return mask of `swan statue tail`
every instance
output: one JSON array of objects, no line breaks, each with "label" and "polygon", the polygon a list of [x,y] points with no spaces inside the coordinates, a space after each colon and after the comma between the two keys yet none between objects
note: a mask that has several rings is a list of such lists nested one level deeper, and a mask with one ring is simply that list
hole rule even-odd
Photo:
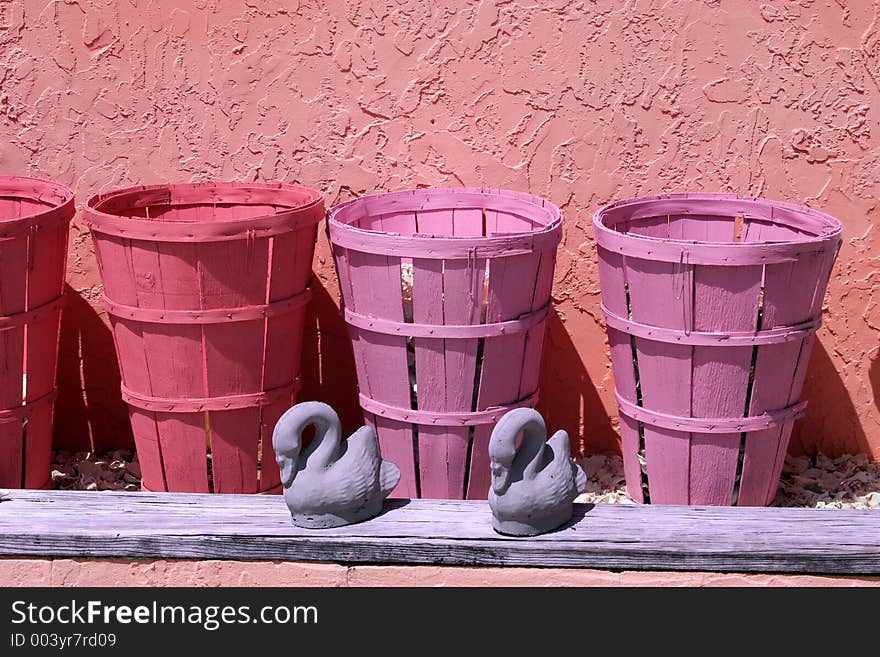
[{"label": "swan statue tail", "polygon": [[401,473],[399,467],[391,461],[383,460],[381,464],[379,476],[380,480],[380,488],[382,492],[382,498],[386,497],[392,492],[399,482],[401,477]]},{"label": "swan statue tail", "polygon": [[553,451],[555,457],[559,458],[564,463],[568,463],[571,470],[572,481],[574,481],[577,494],[582,493],[586,487],[587,479],[585,474],[580,466],[571,460],[571,454],[569,437],[567,432],[559,429],[547,443]]},{"label": "swan statue tail", "polygon": [[582,468],[576,463],[572,462],[572,467],[575,480],[577,493],[580,494],[585,491],[587,482],[587,478]]}]

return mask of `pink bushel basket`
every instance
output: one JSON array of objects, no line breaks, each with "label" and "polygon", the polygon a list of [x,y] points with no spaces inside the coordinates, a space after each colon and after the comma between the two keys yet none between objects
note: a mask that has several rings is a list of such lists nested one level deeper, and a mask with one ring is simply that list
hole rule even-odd
[{"label": "pink bushel basket", "polygon": [[154,491],[236,493],[280,492],[280,479],[271,444],[272,429],[280,416],[293,402],[300,385],[300,365],[304,320],[317,226],[324,213],[323,199],[316,190],[279,183],[205,183],[139,187],[103,193],[88,200],[85,217],[94,241],[122,377],[122,394],[127,404],[146,489]]},{"label": "pink bushel basket", "polygon": [[560,209],[539,197],[503,190],[462,188],[407,191],[363,197],[332,208],[328,224],[357,371],[361,404],[366,422],[377,431],[383,456],[395,462],[403,472],[395,496],[445,498],[486,498],[489,484],[488,440],[494,423],[510,408],[534,405],[538,394],[538,380],[557,246],[562,235]]},{"label": "pink bushel basket", "polygon": [[621,201],[602,208],[594,216],[602,294],[602,305],[612,357],[628,494],[638,502],[708,505],[765,505],[774,497],[794,421],[802,415],[805,404],[800,397],[828,280],[841,242],[841,225],[836,219],[806,207],[726,194],[671,194]]},{"label": "pink bushel basket", "polygon": [[45,488],[51,486],[50,471],[54,401],[56,397],[56,376],[60,321],[66,268],[69,224],[75,214],[74,193],[66,187],[50,181],[14,176],[0,177],[0,488]]}]

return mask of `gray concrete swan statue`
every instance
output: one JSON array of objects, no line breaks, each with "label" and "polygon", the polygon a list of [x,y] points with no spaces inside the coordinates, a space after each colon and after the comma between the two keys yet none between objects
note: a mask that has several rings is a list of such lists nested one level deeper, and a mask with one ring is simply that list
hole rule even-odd
[{"label": "gray concrete swan statue", "polygon": [[[282,415],[274,429],[272,442],[280,472],[285,501],[291,513],[293,524],[301,527],[318,529],[342,526],[366,520],[380,513],[384,500],[396,486],[400,478],[400,470],[395,464],[381,458],[376,433],[364,425],[345,441],[341,441],[341,424],[336,412],[327,404],[312,401],[296,404]],[[302,432],[310,425],[316,428],[314,440],[302,450]]]},{"label": "gray concrete swan statue", "polygon": [[[517,408],[506,413],[496,425],[491,435],[489,446],[491,474],[491,488],[489,494],[489,503],[493,516],[493,527],[498,533],[517,536],[530,536],[550,531],[564,525],[572,517],[574,500],[586,485],[586,477],[580,467],[571,461],[568,433],[560,430],[548,441],[545,422],[540,413],[530,408]],[[516,441],[521,432],[523,437],[518,449]]]}]

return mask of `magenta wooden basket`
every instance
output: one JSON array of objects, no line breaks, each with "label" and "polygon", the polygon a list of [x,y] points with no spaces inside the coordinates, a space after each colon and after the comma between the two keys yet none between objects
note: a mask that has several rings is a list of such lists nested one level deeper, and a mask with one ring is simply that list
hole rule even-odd
[{"label": "magenta wooden basket", "polygon": [[292,404],[300,384],[299,373],[304,319],[317,226],[325,211],[320,193],[304,187],[274,183],[210,183],[137,187],[97,195],[88,201],[84,218],[92,232],[122,376],[122,395],[128,405],[145,488],[154,491],[242,493],[279,492],[280,480],[271,445],[271,432],[280,415]]},{"label": "magenta wooden basket", "polygon": [[723,194],[669,194],[617,202],[600,209],[594,217],[602,292],[602,310],[607,326],[620,415],[627,493],[638,502],[716,505],[765,505],[774,497],[794,421],[801,416],[805,405],[800,396],[828,280],[841,240],[841,224],[832,217],[802,206]]},{"label": "magenta wooden basket", "polygon": [[0,177],[0,488],[44,488],[50,485],[51,444],[60,320],[65,276],[69,225],[75,213],[74,194],[69,188],[50,181],[14,176]]},{"label": "magenta wooden basket", "polygon": [[377,431],[383,455],[397,463],[403,473],[395,496],[486,499],[489,483],[488,440],[493,425],[509,408],[533,405],[537,399],[539,371],[557,247],[561,237],[561,214],[558,208],[538,197],[509,191],[465,188],[409,191],[369,196],[335,206],[329,213],[328,228],[343,297],[344,314],[354,350],[362,406],[366,422]]}]

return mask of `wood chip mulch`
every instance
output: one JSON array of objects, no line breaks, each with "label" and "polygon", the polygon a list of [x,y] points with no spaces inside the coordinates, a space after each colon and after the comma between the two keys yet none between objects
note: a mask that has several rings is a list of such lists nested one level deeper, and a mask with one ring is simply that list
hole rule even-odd
[{"label": "wood chip mulch", "polygon": [[52,474],[53,490],[115,490],[136,491],[140,490],[141,472],[136,452],[128,450],[116,450],[97,454],[93,452],[72,452],[60,450],[53,452]]},{"label": "wood chip mulch", "polygon": [[[771,506],[782,507],[837,508],[880,509],[880,463],[873,462],[865,455],[844,455],[833,459],[820,454],[814,457],[799,457],[787,456],[776,496]],[[586,491],[576,501],[590,503],[612,503],[631,504],[635,503],[626,495],[622,458],[618,455],[595,454],[578,461],[588,478]]]}]

